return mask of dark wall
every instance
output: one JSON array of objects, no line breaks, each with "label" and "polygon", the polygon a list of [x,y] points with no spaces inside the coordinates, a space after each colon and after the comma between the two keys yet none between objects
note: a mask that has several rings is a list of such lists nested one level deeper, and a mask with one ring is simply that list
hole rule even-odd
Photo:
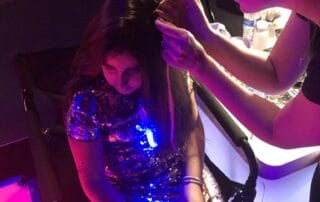
[{"label": "dark wall", "polygon": [[26,118],[24,114],[17,81],[14,70],[12,61],[13,55],[20,53],[49,49],[57,47],[73,46],[79,44],[84,28],[96,11],[100,4],[101,0],[16,0],[9,2],[0,4],[0,145],[22,137],[26,136],[27,129]]},{"label": "dark wall", "polygon": [[210,2],[211,8],[213,12],[215,19],[216,22],[219,22],[225,25],[227,30],[229,31],[232,36],[242,36],[243,28],[242,29],[243,18],[243,14],[240,10],[238,4],[233,0],[206,0]]}]

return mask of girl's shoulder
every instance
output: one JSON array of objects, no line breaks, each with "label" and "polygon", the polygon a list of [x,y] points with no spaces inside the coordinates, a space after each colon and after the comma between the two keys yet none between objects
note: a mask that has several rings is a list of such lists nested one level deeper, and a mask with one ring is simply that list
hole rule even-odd
[{"label": "girl's shoulder", "polygon": [[125,118],[129,116],[137,110],[138,104],[137,100],[137,96],[127,96],[119,94],[116,90],[111,88],[107,84],[98,88],[94,88],[90,87],[79,91],[74,94],[72,102],[72,108],[75,110],[79,110],[84,113],[90,116],[94,116],[102,121],[120,119]]},{"label": "girl's shoulder", "polygon": [[99,89],[88,87],[80,89],[74,94],[71,100],[71,104],[68,110],[66,117],[66,125],[68,137],[78,140],[83,141],[90,141],[98,139],[102,135],[100,130],[105,126],[111,126],[112,118],[113,118],[112,113],[113,109],[112,108],[109,100],[110,92],[102,89]]},{"label": "girl's shoulder", "polygon": [[98,101],[95,90],[91,89],[83,89],[85,90],[80,90],[75,93],[71,101],[71,104],[67,113],[66,120],[66,129],[68,137],[76,140],[85,141],[90,141],[98,139],[100,136],[99,130],[100,120],[97,115],[98,110],[99,106]]},{"label": "girl's shoulder", "polygon": [[75,109],[73,110],[78,110],[88,112],[86,113],[94,112],[100,104],[102,95],[102,91],[101,93],[100,90],[92,89],[93,88],[89,88],[87,89],[83,89],[76,92],[73,97],[72,100],[71,108]]}]

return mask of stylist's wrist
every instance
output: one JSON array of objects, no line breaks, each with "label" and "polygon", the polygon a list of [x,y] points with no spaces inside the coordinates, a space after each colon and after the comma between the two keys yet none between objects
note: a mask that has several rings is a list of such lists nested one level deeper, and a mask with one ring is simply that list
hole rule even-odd
[{"label": "stylist's wrist", "polygon": [[204,41],[211,35],[212,31],[210,24],[207,22],[200,24],[198,28],[196,29],[198,30],[192,30],[194,31],[190,30],[190,31],[195,37],[199,42],[203,43],[203,41]]},{"label": "stylist's wrist", "polygon": [[195,76],[197,77],[198,76],[204,73],[206,68],[210,67],[209,66],[209,56],[204,52],[201,54],[197,55],[197,57],[195,57],[196,62],[195,60],[194,65],[194,66],[189,68],[190,73]]}]

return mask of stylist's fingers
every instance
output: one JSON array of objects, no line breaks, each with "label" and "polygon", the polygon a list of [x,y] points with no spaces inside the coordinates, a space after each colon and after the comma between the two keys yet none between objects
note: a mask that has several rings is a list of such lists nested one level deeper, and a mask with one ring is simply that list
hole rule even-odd
[{"label": "stylist's fingers", "polygon": [[179,58],[184,57],[185,57],[188,51],[188,49],[190,49],[191,44],[189,43],[189,39],[182,38],[178,39],[169,37],[167,36],[163,36],[163,44],[167,44],[164,48],[163,46],[164,50],[166,48],[170,48],[170,51],[172,55]]},{"label": "stylist's fingers", "polygon": [[184,51],[181,47],[180,43],[177,41],[173,40],[163,39],[162,42],[162,48],[161,50],[168,53],[173,57],[179,57]]},{"label": "stylist's fingers", "polygon": [[180,61],[183,61],[183,57],[181,57],[181,52],[176,50],[169,44],[164,42],[163,45],[164,48],[162,48],[161,53],[162,57],[166,63],[173,67],[178,68],[187,68],[185,64]]},{"label": "stylist's fingers", "polygon": [[177,64],[172,55],[172,52],[171,52],[166,49],[162,49],[161,51],[161,55],[164,61],[169,65],[173,67],[177,67]]},{"label": "stylist's fingers", "polygon": [[161,49],[161,54],[164,60],[171,66],[181,68],[188,70],[192,67],[194,62],[192,58],[194,58],[195,51],[196,47],[195,48],[191,42],[190,44],[188,40],[180,40],[168,37],[163,37]]},{"label": "stylist's fingers", "polygon": [[182,28],[179,28],[171,24],[161,20],[159,20],[158,29],[162,32],[162,36],[163,44],[168,44],[167,46],[162,48],[167,48],[169,44],[171,49],[171,50],[175,50],[175,52],[182,54],[186,53],[190,48],[193,48],[194,43],[193,43],[195,40],[191,33],[186,30]]},{"label": "stylist's fingers", "polygon": [[178,52],[181,56],[185,56],[182,54],[186,54],[190,49],[196,48],[196,40],[190,32],[185,29],[181,28],[178,28],[173,25],[172,26],[169,24],[170,27],[167,29],[163,30],[162,34],[162,38],[168,45],[169,43],[171,47],[177,54]]},{"label": "stylist's fingers", "polygon": [[162,10],[157,9],[154,11],[158,16],[158,17],[166,21],[171,22],[172,20],[172,16],[171,16],[166,12],[165,12]]},{"label": "stylist's fingers", "polygon": [[178,9],[176,1],[170,0],[163,0],[159,5],[155,11],[153,11],[159,15],[159,17],[160,17],[170,22],[174,23],[177,18],[177,13]]},{"label": "stylist's fingers", "polygon": [[185,35],[186,35],[186,30],[182,29],[184,28],[179,28],[174,25],[171,23],[162,19],[158,18],[157,20],[156,18],[155,24],[156,28],[164,35],[171,36],[169,37],[176,38],[180,38]]},{"label": "stylist's fingers", "polygon": [[201,68],[202,63],[207,59],[207,55],[204,49],[201,44],[197,41],[191,33],[184,29],[177,28],[164,33],[163,32],[162,39],[161,54],[165,61],[172,66],[184,69],[191,71],[195,71]]}]

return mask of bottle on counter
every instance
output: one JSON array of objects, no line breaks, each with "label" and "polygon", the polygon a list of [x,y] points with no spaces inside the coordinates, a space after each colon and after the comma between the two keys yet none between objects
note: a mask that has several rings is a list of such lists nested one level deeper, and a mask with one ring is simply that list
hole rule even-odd
[{"label": "bottle on counter", "polygon": [[264,20],[258,20],[256,23],[256,27],[253,36],[252,48],[258,50],[263,51],[267,51],[271,49],[275,43],[277,38],[276,39],[275,31],[272,26],[272,24]]},{"label": "bottle on counter", "polygon": [[253,36],[256,24],[256,22],[260,17],[259,13],[244,13],[243,26],[243,38],[249,42],[251,44],[252,44]]}]

